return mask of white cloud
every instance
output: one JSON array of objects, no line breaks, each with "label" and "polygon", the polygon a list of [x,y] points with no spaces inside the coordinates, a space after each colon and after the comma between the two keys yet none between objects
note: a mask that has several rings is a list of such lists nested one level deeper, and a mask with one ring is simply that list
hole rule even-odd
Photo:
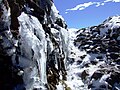
[{"label": "white cloud", "polygon": [[101,5],[101,3],[100,2],[96,2],[96,7],[102,6]]},{"label": "white cloud", "polygon": [[86,3],[80,4],[73,8],[65,10],[68,11],[73,11],[78,10],[82,10],[94,4],[94,2],[90,2]]},{"label": "white cloud", "polygon": [[65,12],[66,15],[68,12]]},{"label": "white cloud", "polygon": [[105,0],[104,3],[114,1],[112,0]]},{"label": "white cloud", "polygon": [[[102,2],[89,2],[81,4],[78,5],[73,8],[69,9],[66,9],[66,11],[74,11],[79,10],[83,10],[90,6],[94,6],[95,5],[97,7],[102,6],[109,2],[113,2],[116,3],[120,2],[120,0],[105,0]],[[67,13],[68,13],[69,12],[67,12]]]},{"label": "white cloud", "polygon": [[79,10],[84,10],[85,8],[86,7],[83,7],[79,8]]},{"label": "white cloud", "polygon": [[104,2],[106,3],[107,2],[120,2],[120,0],[105,0]]},{"label": "white cloud", "polygon": [[120,0],[112,0],[115,2],[120,2]]},{"label": "white cloud", "polygon": [[96,7],[102,6],[106,4],[104,3],[96,2]]},{"label": "white cloud", "polygon": [[102,6],[106,4],[105,3],[101,3]]}]

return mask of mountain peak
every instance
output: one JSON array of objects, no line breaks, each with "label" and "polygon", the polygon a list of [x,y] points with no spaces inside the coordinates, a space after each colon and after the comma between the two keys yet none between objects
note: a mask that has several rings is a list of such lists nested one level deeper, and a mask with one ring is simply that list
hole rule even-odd
[{"label": "mountain peak", "polygon": [[103,22],[104,25],[109,27],[110,28],[119,28],[120,26],[120,16],[118,15],[110,17]]}]

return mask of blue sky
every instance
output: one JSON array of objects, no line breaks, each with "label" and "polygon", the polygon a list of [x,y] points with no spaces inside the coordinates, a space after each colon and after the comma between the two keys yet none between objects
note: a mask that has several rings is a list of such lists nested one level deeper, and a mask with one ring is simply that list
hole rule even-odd
[{"label": "blue sky", "polygon": [[90,26],[97,25],[101,23],[107,18],[110,16],[119,15],[120,15],[120,0],[54,0],[55,5],[59,11],[59,12],[64,18],[67,23],[68,27],[71,28],[81,28]]}]

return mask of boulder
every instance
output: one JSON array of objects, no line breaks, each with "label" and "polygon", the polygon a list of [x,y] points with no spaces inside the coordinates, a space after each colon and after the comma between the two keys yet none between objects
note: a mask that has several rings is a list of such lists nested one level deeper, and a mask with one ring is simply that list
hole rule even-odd
[{"label": "boulder", "polygon": [[81,78],[82,80],[86,80],[86,79],[89,74],[87,70],[84,70],[81,74]]},{"label": "boulder", "polygon": [[101,78],[104,74],[104,73],[99,71],[95,71],[91,77],[91,79],[95,79],[96,80]]}]

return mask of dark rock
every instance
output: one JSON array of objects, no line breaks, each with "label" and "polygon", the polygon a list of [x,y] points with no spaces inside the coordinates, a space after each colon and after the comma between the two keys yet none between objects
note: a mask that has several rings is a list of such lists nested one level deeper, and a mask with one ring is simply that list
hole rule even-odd
[{"label": "dark rock", "polygon": [[10,9],[11,13],[11,23],[10,28],[12,33],[15,38],[16,38],[19,33],[18,28],[19,30],[19,26],[20,26],[17,18],[21,13],[20,7],[19,7],[18,3],[17,3],[13,0],[8,0],[9,5],[11,10]]},{"label": "dark rock", "polygon": [[38,19],[42,24],[42,22],[44,19],[45,12],[44,11],[41,7],[40,9],[40,6],[36,4],[33,0],[26,0],[26,3],[28,3],[29,7],[35,9],[32,11],[32,15],[38,18]]},{"label": "dark rock", "polygon": [[88,89],[93,88],[94,88],[96,87],[92,85],[94,84],[89,84],[88,87]]},{"label": "dark rock", "polygon": [[96,80],[101,78],[104,74],[103,73],[99,71],[95,71],[91,77],[91,79],[95,79]]},{"label": "dark rock", "polygon": [[93,65],[95,65],[99,62],[97,61],[91,61],[92,66]]},{"label": "dark rock", "polygon": [[112,59],[117,59],[119,56],[119,54],[114,53],[110,53],[111,60]]},{"label": "dark rock", "polygon": [[16,4],[17,2],[21,8],[24,6],[25,2],[25,0],[16,0]]},{"label": "dark rock", "polygon": [[64,27],[64,23],[62,19],[60,18],[58,18],[55,23],[64,28],[67,28],[65,27]]},{"label": "dark rock", "polygon": [[3,90],[13,90],[13,88],[18,87],[16,86],[20,84],[23,85],[23,81],[22,76],[17,75],[18,73],[18,68],[13,66],[12,61],[10,56],[1,56],[0,54],[0,74],[1,72],[0,77],[0,85],[1,83],[0,89]]},{"label": "dark rock", "polygon": [[106,89],[106,85],[100,85],[100,88]]},{"label": "dark rock", "polygon": [[79,60],[77,61],[77,65],[79,65],[83,62],[80,60]]},{"label": "dark rock", "polygon": [[7,1],[8,0],[3,0],[3,2],[7,10],[9,9],[9,5]]},{"label": "dark rock", "polygon": [[73,64],[75,60],[74,58],[69,58],[69,59],[68,63],[71,64]]},{"label": "dark rock", "polygon": [[120,65],[118,65],[117,68],[120,69]]},{"label": "dark rock", "polygon": [[95,58],[99,59],[103,59],[103,57],[102,56],[98,56]]},{"label": "dark rock", "polygon": [[88,63],[84,64],[84,67],[89,67],[89,64],[91,63]]},{"label": "dark rock", "polygon": [[119,47],[117,46],[111,46],[108,48],[108,52],[119,52]]},{"label": "dark rock", "polygon": [[119,65],[120,65],[120,59],[119,58],[112,61],[114,62]]},{"label": "dark rock", "polygon": [[79,57],[82,59],[83,59],[87,56],[85,55]]},{"label": "dark rock", "polygon": [[87,71],[85,69],[81,74],[81,78],[82,80],[86,80],[86,77],[89,75]]}]

